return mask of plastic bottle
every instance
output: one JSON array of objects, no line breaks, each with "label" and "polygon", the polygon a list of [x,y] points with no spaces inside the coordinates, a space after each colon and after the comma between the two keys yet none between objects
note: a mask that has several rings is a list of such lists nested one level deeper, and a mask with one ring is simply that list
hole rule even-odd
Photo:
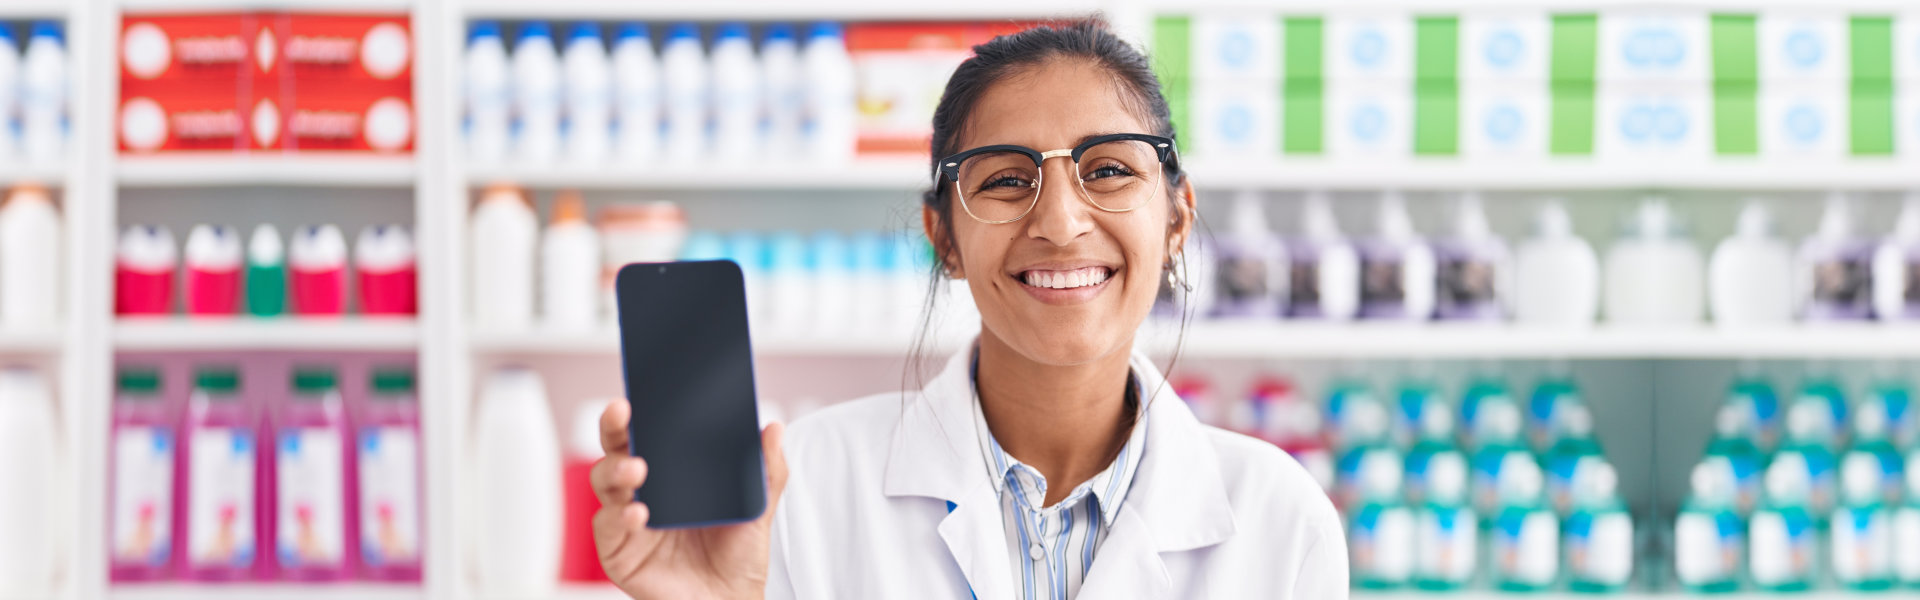
[{"label": "plastic bottle", "polygon": [[1873,248],[1871,242],[1855,235],[1852,220],[1852,204],[1843,194],[1835,193],[1829,196],[1817,230],[1802,243],[1796,255],[1793,273],[1795,295],[1799,317],[1810,321],[1865,320],[1872,316],[1872,297],[1870,282]]},{"label": "plastic bottle", "polygon": [[721,25],[715,39],[711,59],[712,105],[714,156],[724,164],[739,165],[758,154],[761,149],[761,118],[764,101],[761,88],[762,70],[754,54],[751,38],[746,24],[734,22]]},{"label": "plastic bottle", "polygon": [[633,166],[643,165],[652,161],[659,153],[661,125],[661,68],[645,24],[628,22],[620,25],[612,55],[612,71],[617,107],[617,124],[616,155],[621,164]]},{"label": "plastic bottle", "polygon": [[1343,447],[1337,467],[1337,485],[1343,506],[1356,507],[1366,501],[1367,483],[1364,478],[1368,476],[1365,471],[1373,461],[1389,461],[1396,475],[1393,487],[1395,496],[1401,495],[1403,481],[1399,471],[1405,467],[1405,457],[1391,442],[1388,429],[1390,417],[1384,404],[1370,394],[1349,396],[1350,404],[1344,408]]},{"label": "plastic bottle", "polygon": [[42,326],[55,322],[60,313],[63,245],[60,217],[47,190],[37,185],[24,184],[14,188],[0,211],[0,324],[12,326]]},{"label": "plastic bottle", "polygon": [[1894,509],[1892,519],[1892,532],[1894,568],[1899,585],[1909,588],[1920,587],[1920,448],[1912,448],[1904,459],[1903,501]]},{"label": "plastic bottle", "polygon": [[1303,236],[1289,247],[1290,269],[1288,315],[1293,318],[1341,321],[1350,319],[1357,313],[1360,297],[1360,266],[1357,252],[1341,233],[1327,196],[1322,193],[1312,193],[1306,197],[1301,218]]},{"label": "plastic bottle", "polygon": [[122,315],[163,315],[172,312],[173,285],[177,253],[171,233],[163,227],[144,225],[135,225],[127,228],[120,238],[117,252],[115,281],[116,313]]},{"label": "plastic bottle", "polygon": [[357,430],[355,462],[359,532],[356,556],[363,578],[387,581],[418,581],[422,573],[422,488],[419,408],[412,369],[388,367],[374,370],[369,377],[369,395],[355,419]]},{"label": "plastic bottle", "polygon": [[1727,403],[1735,406],[1743,413],[1742,422],[1748,428],[1741,433],[1751,440],[1763,454],[1771,452],[1779,442],[1784,417],[1779,398],[1772,385],[1756,365],[1749,363],[1742,366],[1729,388]]},{"label": "plastic bottle", "polygon": [[1552,587],[1559,577],[1561,536],[1559,519],[1542,497],[1542,474],[1538,465],[1530,456],[1516,454],[1505,458],[1498,489],[1499,503],[1494,513],[1491,542],[1494,585],[1500,590],[1511,592],[1536,592]]},{"label": "plastic bottle", "polygon": [[409,316],[417,313],[417,270],[414,242],[404,226],[388,224],[369,227],[361,230],[357,236],[354,249],[355,277],[361,313],[365,315]]},{"label": "plastic bottle", "polygon": [[607,49],[601,36],[599,23],[579,22],[573,26],[562,58],[566,120],[565,124],[566,156],[569,164],[591,166],[603,164],[610,156],[612,143],[613,75]]},{"label": "plastic bottle", "polygon": [[1272,320],[1285,314],[1287,295],[1287,252],[1284,242],[1271,231],[1258,192],[1244,190],[1235,198],[1228,232],[1215,241],[1216,281],[1212,316]]},{"label": "plastic bottle", "polygon": [[1881,321],[1920,321],[1920,192],[1910,192],[1907,197],[1888,237],[1877,247],[1873,256],[1871,277],[1874,314]]},{"label": "plastic bottle", "polygon": [[1565,526],[1565,551],[1570,590],[1585,593],[1616,593],[1624,589],[1632,576],[1634,561],[1634,527],[1631,514],[1617,493],[1617,475],[1611,465],[1601,462],[1580,471],[1574,483],[1572,509]]},{"label": "plastic bottle", "polygon": [[1829,531],[1831,538],[1829,555],[1833,577],[1843,587],[1858,591],[1874,591],[1889,589],[1894,581],[1892,550],[1891,514],[1883,499],[1883,480],[1887,477],[1880,458],[1870,451],[1856,451],[1847,454],[1841,465],[1841,498],[1831,517]]},{"label": "plastic bottle", "polygon": [[1824,398],[1804,391],[1787,409],[1785,438],[1769,463],[1769,469],[1784,463],[1804,471],[1801,478],[1805,481],[1806,502],[1815,519],[1823,523],[1834,504],[1836,493],[1836,459],[1832,445],[1839,429],[1831,409]]},{"label": "plastic bottle", "polygon": [[188,442],[184,449],[188,485],[176,502],[185,506],[183,519],[185,563],[191,578],[199,580],[226,580],[254,578],[262,542],[257,513],[260,496],[259,477],[264,465],[259,457],[257,444],[261,423],[256,406],[241,397],[240,371],[231,367],[208,367],[199,369],[188,405]]},{"label": "plastic bottle", "polygon": [[477,410],[471,457],[476,475],[477,522],[487,524],[477,529],[475,536],[479,596],[496,598],[550,597],[558,584],[563,521],[561,455],[541,376],[526,368],[510,367],[495,371],[487,378]]},{"label": "plastic bottle", "polygon": [[185,301],[187,314],[198,316],[225,316],[237,313],[241,292],[241,270],[244,259],[241,243],[237,231],[227,225],[196,225],[190,232],[185,246]]},{"label": "plastic bottle", "polygon": [[600,419],[605,403],[587,402],[576,407],[569,422],[564,472],[565,484],[565,526],[560,577],[567,582],[586,583],[603,583],[607,580],[593,536],[593,516],[602,507],[591,481],[591,470],[605,455],[600,444]]},{"label": "plastic bottle", "polygon": [[1434,251],[1414,229],[1403,199],[1397,192],[1382,194],[1377,219],[1377,238],[1359,243],[1361,299],[1359,316],[1368,319],[1426,321],[1433,317],[1436,286],[1436,267]]},{"label": "plastic bottle", "polygon": [[[1887,431],[1886,436],[1895,448],[1910,448],[1920,441],[1920,417],[1912,399],[1912,390],[1902,372],[1897,370],[1877,375],[1867,397],[1857,411],[1874,411],[1882,413]],[[1856,432],[1859,424],[1856,415]]]},{"label": "plastic bottle", "polygon": [[508,54],[499,22],[482,20],[474,22],[469,31],[468,44],[463,61],[467,148],[470,159],[479,166],[499,165],[505,161],[510,143],[513,105],[509,82],[510,72]]},{"label": "plastic bottle", "polygon": [[357,479],[349,474],[353,449],[346,444],[349,433],[343,413],[343,406],[334,370],[325,368],[297,367],[291,377],[291,397],[279,406],[275,414],[274,533],[279,578],[299,580],[333,580],[346,576],[350,530],[357,537],[357,524],[349,521],[347,482]]},{"label": "plastic bottle", "polygon": [[[1401,378],[1395,387],[1393,437],[1397,445],[1410,446],[1418,443],[1426,427],[1437,426],[1439,423],[1429,423],[1428,413],[1434,411],[1444,411],[1449,413],[1445,424],[1449,437],[1457,437],[1457,425],[1452,413],[1454,409],[1442,396],[1430,373],[1422,372],[1410,372]],[[1409,489],[1420,487],[1410,480]],[[1418,499],[1413,497],[1412,502],[1418,503]]]},{"label": "plastic bottle", "polygon": [[1568,433],[1567,418],[1577,410],[1590,417],[1589,408],[1582,399],[1578,386],[1564,365],[1555,365],[1535,386],[1525,408],[1525,427],[1530,448],[1545,454]]},{"label": "plastic bottle", "polygon": [[1803,464],[1795,457],[1783,461],[1776,459],[1767,469],[1764,477],[1765,499],[1749,521],[1749,570],[1751,579],[1759,589],[1776,592],[1804,591],[1810,587],[1814,579],[1816,560],[1815,522],[1809,504],[1810,482]]},{"label": "plastic bottle", "polygon": [[1587,406],[1579,404],[1569,407],[1557,424],[1557,440],[1547,451],[1543,460],[1546,471],[1546,487],[1551,506],[1560,514],[1569,514],[1574,511],[1579,482],[1585,471],[1607,463],[1602,447],[1594,433],[1593,418]]},{"label": "plastic bottle", "polygon": [[1709,266],[1709,308],[1716,325],[1740,327],[1785,324],[1793,317],[1792,253],[1787,244],[1771,234],[1771,217],[1764,204],[1753,201],[1743,207],[1738,217],[1736,233],[1719,244],[1713,253]]},{"label": "plastic bottle", "polygon": [[1854,493],[1846,489],[1850,484],[1843,479],[1849,476],[1847,469],[1864,469],[1851,464],[1859,463],[1873,467],[1874,471],[1857,473],[1850,476],[1870,479],[1877,496],[1876,500],[1884,505],[1891,505],[1899,501],[1902,483],[1901,476],[1903,461],[1899,450],[1890,437],[1890,423],[1886,409],[1881,403],[1882,397],[1876,394],[1863,402],[1853,414],[1852,442],[1850,447],[1840,458],[1840,471],[1843,496]]},{"label": "plastic bottle", "polygon": [[8,532],[0,538],[0,591],[18,598],[53,597],[58,569],[54,549],[60,546],[57,520],[48,516],[59,513],[56,503],[61,463],[53,403],[47,383],[38,372],[24,367],[0,368],[0,482],[6,482],[6,494],[0,494],[0,531]]},{"label": "plastic bottle", "polygon": [[1725,472],[1702,463],[1692,470],[1690,495],[1676,518],[1674,535],[1675,575],[1682,587],[1692,592],[1727,592],[1738,588],[1740,578],[1741,552],[1745,544],[1739,515],[1735,512],[1733,485]]},{"label": "plastic bottle", "polygon": [[769,306],[769,319],[773,330],[790,334],[805,329],[817,312],[816,301],[818,296],[814,288],[812,249],[797,232],[775,232],[769,239],[769,267],[767,275],[767,302]]},{"label": "plastic bottle", "polygon": [[113,409],[113,425],[109,487],[110,532],[109,567],[112,581],[149,581],[170,578],[176,558],[174,496],[175,498],[179,420],[174,406],[163,398],[161,372],[151,368],[126,367],[119,370]]},{"label": "plastic bottle", "polygon": [[1471,455],[1471,485],[1476,511],[1484,517],[1491,518],[1497,515],[1501,505],[1502,491],[1507,484],[1506,480],[1513,476],[1513,469],[1522,464],[1537,473],[1540,468],[1536,457],[1526,446],[1521,435],[1521,416],[1517,407],[1511,404],[1501,403],[1487,406],[1483,410],[1484,414],[1474,433],[1475,445]]},{"label": "plastic bottle", "polygon": [[532,323],[534,296],[535,241],[538,235],[535,213],[523,192],[509,185],[495,184],[485,189],[474,211],[470,226],[471,287],[469,292],[475,323],[481,327],[504,328],[524,328]]},{"label": "plastic bottle", "polygon": [[1353,464],[1355,495],[1349,526],[1350,568],[1354,585],[1366,589],[1390,589],[1408,584],[1414,571],[1416,528],[1413,512],[1401,499],[1401,467],[1399,454],[1388,447],[1380,446],[1355,451]]},{"label": "plastic bottle", "polygon": [[1467,458],[1455,442],[1454,415],[1443,406],[1421,412],[1418,437],[1406,454],[1405,475],[1408,502],[1416,505],[1428,502],[1434,485],[1434,471],[1440,463],[1458,463],[1461,470],[1460,476],[1463,480],[1460,501],[1467,501],[1465,485]]},{"label": "plastic bottle", "polygon": [[1762,463],[1766,457],[1746,434],[1751,428],[1747,411],[1737,403],[1729,402],[1721,405],[1716,414],[1714,434],[1708,443],[1701,462],[1721,471],[1733,487],[1735,511],[1746,515],[1755,508],[1760,500]]},{"label": "plastic bottle", "polygon": [[270,225],[261,224],[254,229],[248,242],[247,257],[247,269],[245,278],[247,311],[257,317],[277,316],[286,313],[289,284],[284,255],[285,251],[278,231]]},{"label": "plastic bottle", "polygon": [[1849,446],[1850,429],[1845,426],[1850,422],[1849,403],[1842,385],[1836,374],[1817,370],[1804,377],[1798,394],[1789,406],[1789,428],[1795,411],[1810,413],[1825,413],[1821,418],[1808,418],[1815,426],[1814,434],[1806,437],[1811,441],[1817,441],[1830,451],[1837,452]]},{"label": "plastic bottle", "polygon": [[1515,251],[1513,307],[1516,321],[1531,326],[1564,327],[1586,327],[1594,323],[1599,306],[1599,262],[1593,247],[1573,232],[1571,219],[1563,205],[1551,200],[1542,207],[1536,219],[1535,235],[1519,244]]},{"label": "plastic bottle", "polygon": [[679,23],[672,27],[661,54],[661,74],[664,120],[663,155],[668,162],[686,164],[708,157],[710,150],[709,112],[712,95],[709,79],[710,71],[697,26],[691,23]]},{"label": "plastic bottle", "polygon": [[562,191],[556,198],[551,219],[542,241],[541,294],[543,313],[546,323],[556,328],[577,329],[590,328],[599,322],[599,307],[601,279],[600,248],[598,235],[587,221],[584,201],[578,191]]},{"label": "plastic bottle", "polygon": [[1435,453],[1429,458],[1424,476],[1427,482],[1424,500],[1417,502],[1416,521],[1414,582],[1419,589],[1436,591],[1458,589],[1468,584],[1476,571],[1479,539],[1478,528],[1479,519],[1472,509],[1467,491],[1467,462],[1456,450],[1451,453]]},{"label": "plastic bottle", "polygon": [[1615,324],[1644,326],[1686,324],[1698,321],[1704,300],[1704,261],[1667,203],[1659,199],[1649,199],[1642,202],[1622,236],[1608,248],[1605,259],[1604,310],[1608,320]]},{"label": "plastic bottle", "polygon": [[813,25],[802,52],[803,79],[805,83],[805,154],[817,162],[829,164],[845,163],[853,158],[857,142],[856,116],[857,94],[854,66],[846,45],[843,29],[838,23],[820,22]]},{"label": "plastic bottle", "polygon": [[742,230],[728,234],[724,242],[726,247],[725,256],[740,266],[744,281],[750,330],[761,331],[770,326],[770,293],[768,289],[770,258],[765,240],[758,232]]},{"label": "plastic bottle", "polygon": [[1437,318],[1443,320],[1498,321],[1507,317],[1503,304],[1511,292],[1512,260],[1506,244],[1492,232],[1479,196],[1468,192],[1459,199],[1452,236],[1435,240],[1435,251],[1438,268],[1438,282],[1435,304]]},{"label": "plastic bottle", "polygon": [[[1336,449],[1343,451],[1366,442],[1374,435],[1389,436],[1391,429],[1390,411],[1382,405],[1382,401],[1364,381],[1352,376],[1341,376],[1327,386],[1326,400],[1330,440]],[[1363,405],[1380,405],[1383,422],[1379,425],[1381,432],[1372,432],[1373,423],[1356,420],[1355,416],[1361,412],[1354,408]]]},{"label": "plastic bottle", "polygon": [[17,160],[19,151],[19,136],[18,125],[15,117],[19,102],[17,94],[9,92],[17,90],[20,82],[20,53],[11,27],[0,27],[0,91],[0,113],[0,160],[12,161]]},{"label": "plastic bottle", "polygon": [[31,28],[31,34],[23,55],[20,73],[20,103],[21,137],[24,157],[31,164],[45,165],[58,164],[64,160],[67,129],[67,106],[68,64],[61,25],[54,21],[35,21]]},{"label": "plastic bottle", "polygon": [[760,50],[760,88],[762,92],[766,159],[776,162],[797,162],[800,158],[806,112],[807,86],[803,79],[799,45],[792,24],[777,23],[767,26]]},{"label": "plastic bottle", "polygon": [[344,236],[338,227],[330,224],[300,227],[294,235],[288,249],[288,267],[293,313],[302,316],[336,316],[344,314],[346,305],[348,252]]},{"label": "plastic bottle", "polygon": [[522,23],[511,57],[512,89],[516,121],[515,125],[514,154],[517,160],[536,165],[552,163],[559,154],[562,111],[562,78],[560,62],[549,24],[541,20]]},{"label": "plastic bottle", "polygon": [[[1479,372],[1470,376],[1462,394],[1459,407],[1462,425],[1470,442],[1476,446],[1483,444],[1486,436],[1502,440],[1510,435],[1517,438],[1524,436],[1524,414],[1503,376],[1497,374],[1496,367],[1481,367]],[[1512,409],[1516,422],[1511,433],[1505,431],[1508,426],[1504,423],[1494,424],[1486,423],[1484,416],[1490,413],[1484,408],[1497,405],[1501,411]]]},{"label": "plastic bottle", "polygon": [[1300,463],[1323,489],[1329,491],[1334,490],[1336,468],[1333,453],[1328,441],[1322,413],[1318,404],[1299,393],[1291,380],[1273,376],[1262,376],[1256,380],[1252,393],[1252,403],[1259,414],[1260,437],[1276,445]]}]

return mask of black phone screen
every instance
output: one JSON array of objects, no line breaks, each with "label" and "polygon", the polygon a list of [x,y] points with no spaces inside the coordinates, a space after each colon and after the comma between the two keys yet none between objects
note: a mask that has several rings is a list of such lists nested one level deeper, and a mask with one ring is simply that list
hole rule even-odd
[{"label": "black phone screen", "polygon": [[615,284],[626,395],[633,412],[628,431],[632,453],[648,462],[648,475],[634,498],[650,507],[650,528],[696,527],[749,521],[761,515],[766,505],[765,475],[758,426],[755,385],[742,272],[733,261],[720,261],[630,264],[619,270]]}]

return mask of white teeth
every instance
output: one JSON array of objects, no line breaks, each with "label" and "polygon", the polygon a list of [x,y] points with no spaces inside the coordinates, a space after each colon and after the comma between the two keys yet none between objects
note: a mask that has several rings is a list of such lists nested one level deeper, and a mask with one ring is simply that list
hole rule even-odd
[{"label": "white teeth", "polygon": [[1031,286],[1054,289],[1069,289],[1097,285],[1107,280],[1110,274],[1105,268],[1092,267],[1067,271],[1030,271],[1024,274],[1023,281]]}]

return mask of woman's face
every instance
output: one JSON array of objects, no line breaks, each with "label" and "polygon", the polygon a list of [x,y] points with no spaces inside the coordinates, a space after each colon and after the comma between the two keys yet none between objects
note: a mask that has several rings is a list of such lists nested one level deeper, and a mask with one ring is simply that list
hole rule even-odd
[{"label": "woman's face", "polygon": [[[1048,365],[1076,365],[1130,350],[1134,333],[1152,308],[1169,254],[1183,241],[1193,219],[1185,218],[1174,224],[1174,210],[1191,215],[1191,191],[1184,185],[1172,200],[1164,174],[1156,173],[1147,204],[1129,212],[1107,213],[1083,201],[1074,180],[1080,176],[1070,158],[1053,158],[1043,164],[1038,202],[1027,216],[1009,224],[984,224],[966,215],[956,200],[950,213],[953,235],[947,259],[956,276],[966,278],[982,318],[984,331],[1031,360]],[[1152,126],[1128,105],[1125,86],[1104,69],[1083,60],[1062,59],[1047,62],[996,82],[980,97],[955,147],[962,150],[993,144],[1016,144],[1043,151],[1073,147],[1089,136],[1116,133],[1154,133]],[[928,236],[939,244],[938,215],[927,209]]]}]

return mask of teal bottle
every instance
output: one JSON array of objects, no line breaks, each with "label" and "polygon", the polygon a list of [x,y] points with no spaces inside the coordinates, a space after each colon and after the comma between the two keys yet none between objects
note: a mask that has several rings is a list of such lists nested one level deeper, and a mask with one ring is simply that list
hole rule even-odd
[{"label": "teal bottle", "polygon": [[1913,447],[1904,459],[1904,499],[1893,511],[1893,541],[1896,576],[1901,586],[1910,589],[1920,589],[1920,447]]},{"label": "teal bottle", "polygon": [[1575,478],[1580,469],[1606,462],[1602,448],[1593,431],[1591,414],[1585,404],[1569,404],[1562,411],[1556,423],[1555,442],[1548,450],[1545,457],[1548,496],[1555,510],[1562,515],[1570,514],[1573,508]]},{"label": "teal bottle", "polygon": [[1535,592],[1549,589],[1557,585],[1560,565],[1560,520],[1544,499],[1544,475],[1537,463],[1530,460],[1522,449],[1522,453],[1509,455],[1498,490],[1499,504],[1490,530],[1493,582],[1499,590],[1511,592]]},{"label": "teal bottle", "polygon": [[1758,505],[1761,489],[1760,473],[1765,457],[1750,435],[1752,431],[1752,413],[1737,400],[1731,399],[1716,412],[1714,435],[1707,444],[1702,461],[1727,470],[1734,487],[1736,511],[1743,515],[1749,514]]},{"label": "teal bottle", "polygon": [[1442,400],[1434,399],[1440,405],[1428,408],[1419,415],[1421,420],[1418,424],[1418,437],[1406,454],[1405,464],[1407,499],[1410,504],[1419,505],[1425,502],[1433,484],[1433,470],[1437,461],[1455,461],[1461,468],[1461,499],[1465,502],[1466,456],[1457,445],[1452,413]]},{"label": "teal bottle", "polygon": [[1811,588],[1818,563],[1815,520],[1809,506],[1810,486],[1807,470],[1797,454],[1775,458],[1765,471],[1763,500],[1749,521],[1749,574],[1755,586],[1762,590],[1774,592],[1799,592]]},{"label": "teal bottle", "polygon": [[1601,461],[1586,464],[1578,470],[1574,480],[1573,509],[1565,524],[1565,553],[1570,590],[1578,592],[1595,593],[1616,593],[1625,589],[1632,577],[1634,561],[1634,528],[1632,518],[1617,490],[1617,475],[1611,464]]},{"label": "teal bottle", "polygon": [[1561,422],[1566,414],[1575,407],[1586,408],[1577,386],[1570,376],[1563,374],[1555,374],[1542,379],[1535,387],[1527,405],[1527,430],[1531,445],[1536,452],[1545,453],[1559,440],[1559,433],[1562,428]]},{"label": "teal bottle", "polygon": [[1891,588],[1894,581],[1891,513],[1883,500],[1883,482],[1885,472],[1879,457],[1868,451],[1853,451],[1846,454],[1841,469],[1841,496],[1829,525],[1831,569],[1835,581],[1845,588],[1860,591],[1877,591]]},{"label": "teal bottle", "polygon": [[243,286],[245,290],[246,309],[249,314],[256,317],[270,317],[283,315],[287,310],[287,298],[289,287],[284,245],[276,229],[269,225],[261,224],[252,232],[249,242]]},{"label": "teal bottle", "polygon": [[1399,588],[1409,583],[1413,569],[1415,545],[1414,516],[1402,499],[1402,466],[1396,452],[1383,444],[1377,451],[1357,450],[1355,487],[1357,499],[1349,509],[1348,537],[1350,574],[1355,587],[1375,590]]},{"label": "teal bottle", "polygon": [[1870,409],[1884,413],[1884,418],[1888,426],[1888,438],[1896,447],[1907,448],[1920,444],[1920,416],[1916,416],[1911,399],[1911,390],[1906,382],[1896,378],[1885,378],[1875,383],[1863,410]]},{"label": "teal bottle", "polygon": [[1480,439],[1486,407],[1497,405],[1513,407],[1518,418],[1521,412],[1516,400],[1505,382],[1496,376],[1481,375],[1475,377],[1468,383],[1460,404],[1461,425],[1468,436],[1470,444],[1477,447],[1483,443]]},{"label": "teal bottle", "polygon": [[[1365,442],[1355,440],[1353,413],[1355,405],[1367,405],[1380,406],[1381,400],[1364,382],[1354,379],[1343,379],[1333,383],[1328,391],[1327,410],[1327,417],[1329,425],[1330,441],[1337,450],[1344,450]],[[1382,421],[1380,434],[1385,435],[1390,424]],[[1381,418],[1388,418],[1382,406]]]},{"label": "teal bottle", "polygon": [[1423,501],[1416,504],[1416,526],[1414,584],[1420,589],[1432,591],[1455,590],[1466,586],[1475,575],[1478,557],[1479,521],[1470,504],[1467,493],[1468,470],[1465,459],[1458,451],[1432,453],[1426,464],[1427,492]]},{"label": "teal bottle", "polygon": [[1695,466],[1690,478],[1690,494],[1676,517],[1673,546],[1675,575],[1683,589],[1698,593],[1727,593],[1739,588],[1745,529],[1734,507],[1734,489],[1728,471],[1702,463]]},{"label": "teal bottle", "polygon": [[1803,383],[1799,393],[1787,409],[1786,435],[1791,436],[1795,411],[1814,412],[1813,407],[1824,408],[1824,418],[1815,420],[1810,416],[1798,417],[1805,423],[1816,423],[1820,429],[1817,433],[1831,452],[1836,452],[1848,446],[1847,431],[1844,425],[1849,422],[1848,405],[1844,390],[1837,378],[1827,375],[1815,375],[1807,378]]},{"label": "teal bottle", "polygon": [[1747,425],[1743,433],[1763,452],[1770,452],[1777,446],[1781,435],[1783,416],[1779,397],[1765,376],[1756,371],[1748,370],[1737,376],[1729,386],[1728,396],[1723,404],[1733,406],[1744,415],[1742,421]]},{"label": "teal bottle", "polygon": [[[1394,434],[1396,442],[1403,447],[1409,447],[1419,442],[1423,425],[1429,411],[1450,411],[1451,407],[1440,393],[1437,385],[1422,377],[1410,377],[1400,382],[1395,392],[1395,413]],[[1449,429],[1452,429],[1452,415],[1448,414]]]},{"label": "teal bottle", "polygon": [[1493,519],[1500,507],[1500,491],[1510,474],[1507,470],[1509,466],[1523,463],[1538,468],[1537,460],[1522,438],[1521,413],[1514,402],[1492,402],[1481,406],[1480,424],[1475,436],[1479,444],[1472,452],[1470,462],[1471,471],[1470,482],[1474,508],[1486,519]]},{"label": "teal bottle", "polygon": [[1785,429],[1779,449],[1774,453],[1770,465],[1786,460],[1789,466],[1806,470],[1807,506],[1817,525],[1823,527],[1835,504],[1837,488],[1836,455],[1831,445],[1838,432],[1832,420],[1833,413],[1823,396],[1803,394],[1788,407],[1785,418]]}]

